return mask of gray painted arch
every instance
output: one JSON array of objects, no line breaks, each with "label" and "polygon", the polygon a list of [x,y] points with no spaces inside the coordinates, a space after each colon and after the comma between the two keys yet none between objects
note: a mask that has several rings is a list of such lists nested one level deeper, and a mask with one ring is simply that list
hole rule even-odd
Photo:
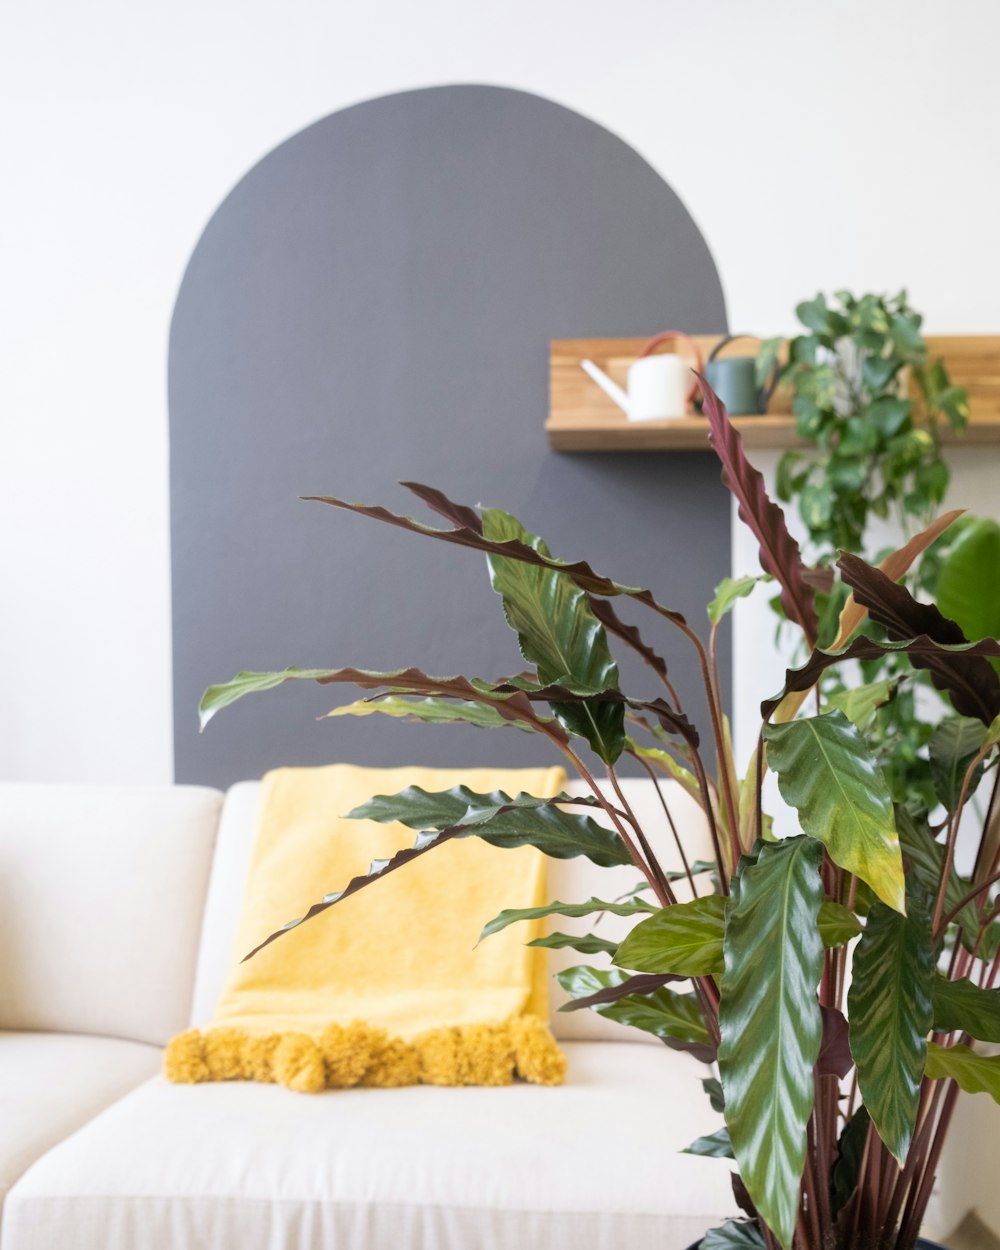
[{"label": "gray painted arch", "polygon": [[[646,584],[694,620],[729,565],[729,505],[711,454],[555,455],[545,440],[548,345],[551,338],[643,335],[669,326],[714,333],[727,329],[722,288],[706,243],[678,197],[641,156],[608,130],[564,107],[525,92],[459,84],[377,98],[326,117],[275,148],[240,181],[212,216],[189,262],[173,314],[169,353],[175,768],[178,781],[225,785],[281,764],[526,764],[539,762],[537,742],[518,732],[411,726],[377,717],[315,720],[351,692],[295,683],[236,704],[199,736],[195,709],[203,688],[243,669],[346,665],[387,670],[414,664],[432,673],[498,676],[523,666],[478,556],[311,503],[299,496],[329,493],[410,511],[420,507],[393,483],[406,478],[436,484],[457,500],[512,510],[564,558],[584,557],[621,581]],[[696,675],[683,643],[657,636],[682,691],[696,699]],[[625,685],[638,670],[623,656]]]}]

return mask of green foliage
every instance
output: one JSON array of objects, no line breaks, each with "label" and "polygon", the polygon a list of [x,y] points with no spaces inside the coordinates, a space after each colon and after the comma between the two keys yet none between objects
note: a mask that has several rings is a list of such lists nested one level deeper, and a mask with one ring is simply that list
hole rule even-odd
[{"label": "green foliage", "polygon": [[[598,692],[618,688],[618,670],[610,652],[606,631],[588,604],[587,596],[565,573],[490,554],[488,564],[493,588],[502,598],[506,620],[516,632],[523,657],[536,666],[541,685],[566,684],[575,689]],[[612,765],[624,749],[623,705],[589,700],[579,704],[555,705],[556,716],[569,732],[583,736],[604,762]],[[482,512],[483,536],[495,542],[519,541],[549,558],[551,554],[542,540],[525,529],[511,514],[489,507]]]},{"label": "green foliage", "polygon": [[[597,1004],[592,1008],[597,1014],[628,1027],[638,1028],[661,1039],[670,1039],[695,1045],[707,1046],[710,1039],[697,999],[693,995],[681,994],[664,987],[648,994],[627,995],[613,1002]],[[621,984],[628,980],[628,974],[616,968],[605,969],[577,966],[557,973],[556,979],[564,990],[575,998],[586,997],[601,989]]]},{"label": "green foliage", "polygon": [[860,733],[839,710],[823,715],[765,727],[769,766],[776,772],[782,797],[797,810],[804,830],[826,846],[835,863],[860,877],[891,907],[903,910],[905,887],[902,861],[891,799],[877,765]]},{"label": "green foliage", "polygon": [[[903,518],[927,519],[941,502],[948,485],[948,470],[940,455],[937,427],[942,422],[955,429],[963,429],[969,416],[966,395],[951,384],[941,362],[929,362],[921,332],[922,317],[909,306],[905,291],[894,297],[839,292],[830,300],[821,294],[798,305],[796,313],[806,332],[791,340],[785,376],[791,385],[798,434],[817,446],[815,454],[787,453],[782,459],[778,476],[778,495],[787,502],[795,499],[816,551],[861,550],[869,518],[897,513]],[[917,399],[905,394],[906,370],[916,383]]]},{"label": "green foliage", "polygon": [[968,1093],[987,1093],[1000,1104],[1000,1055],[983,1056],[977,1054],[965,1045],[944,1047],[932,1042],[927,1047],[926,1074],[931,1079],[951,1078],[955,1080],[961,1089]]},{"label": "green foliage", "polygon": [[573,949],[582,954],[590,955],[600,953],[614,955],[618,947],[618,943],[605,939],[593,934],[575,935],[556,932],[535,939],[525,944],[530,947],[543,947],[549,949]]},{"label": "green foliage", "polygon": [[[494,728],[513,726],[526,732],[536,732],[535,725],[506,718],[492,706],[468,701],[451,702],[438,698],[410,699],[397,696],[389,696],[378,700],[366,699],[338,707],[327,713],[327,717],[381,715],[416,723],[444,724],[449,723],[462,723],[484,728]],[[552,718],[538,717],[542,723],[550,722]]]},{"label": "green foliage", "polygon": [[831,1205],[835,1216],[844,1207],[857,1187],[870,1120],[867,1109],[862,1105],[845,1125],[838,1140],[838,1152],[831,1171]]},{"label": "green foliage", "polygon": [[819,875],[822,846],[812,838],[800,837],[762,847],[756,862],[747,864],[740,875],[738,898],[730,912],[725,933],[725,967],[721,982],[719,1069],[726,1098],[726,1121],[742,1178],[754,1204],[784,1247],[791,1247],[798,1209],[798,1189],[806,1154],[806,1126],[813,1105],[813,1071],[820,1048],[822,1026],[816,992],[822,970],[823,950],[816,925],[823,892]]},{"label": "green foliage", "polygon": [[967,979],[951,980],[937,973],[933,981],[933,1027],[936,1032],[963,1032],[980,1041],[1000,1044],[1000,989],[983,989]]},{"label": "green foliage", "polygon": [[[949,813],[954,811],[958,804],[966,772],[985,741],[986,728],[979,719],[967,717],[954,717],[943,721],[935,728],[929,740],[929,766],[936,797]],[[969,792],[975,792],[974,781]]]},{"label": "green foliage", "polygon": [[728,1130],[724,1126],[714,1133],[700,1137],[684,1150],[683,1153],[706,1157],[734,1159],[734,1156]]},{"label": "green foliage", "polygon": [[714,973],[720,970],[725,922],[725,899],[717,895],[712,895],[664,908],[635,926],[619,947],[615,959],[616,965],[637,971],[696,976]]},{"label": "green foliage", "polygon": [[598,824],[590,817],[564,811],[556,803],[568,799],[541,800],[526,794],[512,798],[499,791],[486,795],[477,794],[462,785],[445,792],[428,793],[416,785],[395,795],[377,796],[348,813],[349,818],[387,823],[400,822],[411,828],[425,830],[460,829],[460,836],[475,835],[494,846],[511,847],[533,845],[550,857],[565,859],[583,855],[604,868],[631,863],[627,849],[615,833]]},{"label": "green foliage", "polygon": [[854,958],[854,975],[848,999],[850,1047],[857,1067],[859,1089],[879,1136],[901,1164],[905,1159],[914,1129],[932,1014],[933,956],[929,914],[911,896],[906,917],[878,902],[873,906]]},{"label": "green foliage", "polygon": [[969,639],[1000,637],[1000,525],[991,520],[973,519],[962,530],[940,564],[936,588],[938,606],[944,615],[956,621]]},{"label": "green foliage", "polygon": [[718,625],[723,618],[735,605],[738,600],[748,596],[759,583],[773,581],[769,576],[756,577],[744,576],[737,579],[726,578],[716,587],[715,596],[707,608],[707,614],[711,625]]},{"label": "green foliage", "polygon": [[552,915],[559,915],[572,918],[578,918],[605,912],[620,916],[626,916],[653,912],[657,910],[654,905],[633,897],[627,901],[608,902],[593,897],[584,903],[563,903],[558,901],[542,906],[524,909],[505,909],[485,926],[480,936],[480,941],[516,922],[542,918]]},{"label": "green foliage", "polygon": [[764,1250],[764,1241],[756,1223],[730,1220],[719,1227],[711,1230],[702,1238],[697,1250]]}]

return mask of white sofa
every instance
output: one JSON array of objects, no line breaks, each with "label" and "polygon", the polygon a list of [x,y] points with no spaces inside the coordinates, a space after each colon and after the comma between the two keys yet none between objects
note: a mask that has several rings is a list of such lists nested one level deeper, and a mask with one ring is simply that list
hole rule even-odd
[{"label": "white sofa", "polygon": [[[259,783],[241,783],[225,794],[202,789],[0,785],[0,1250],[384,1250],[599,1250],[636,1245],[681,1250],[734,1209],[727,1162],[679,1154],[694,1138],[719,1126],[698,1083],[705,1070],[693,1060],[587,1012],[554,1014],[562,995],[554,983],[552,1023],[570,1062],[564,1087],[358,1089],[300,1096],[281,1087],[240,1083],[175,1087],[159,1076],[162,1045],[190,1024],[207,1025],[228,967],[258,800]],[[565,900],[614,895],[634,882],[636,874],[575,861],[550,861],[550,894]],[[689,829],[698,830],[697,810],[677,791],[671,801]],[[645,781],[630,782],[632,801],[643,807],[656,801]],[[967,1204],[956,1188],[947,1215],[955,1223]],[[560,951],[560,965],[580,958]]]}]

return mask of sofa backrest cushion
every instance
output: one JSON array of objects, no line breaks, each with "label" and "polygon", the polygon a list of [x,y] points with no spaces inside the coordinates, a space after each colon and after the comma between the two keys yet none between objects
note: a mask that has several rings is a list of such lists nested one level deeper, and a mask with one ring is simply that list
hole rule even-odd
[{"label": "sofa backrest cushion", "polygon": [[7,783],[0,786],[0,1029],[77,1032],[162,1044],[187,1024],[206,893],[222,800],[219,791],[191,786],[92,786]]},{"label": "sofa backrest cushion", "polygon": [[[231,788],[226,795],[207,901],[192,1010],[192,1024],[200,1028],[209,1024],[232,962],[247,953],[233,948],[251,846],[255,831],[260,789],[260,782],[242,782]],[[630,889],[640,878],[633,868],[604,869],[581,857],[567,860],[547,860],[549,899],[575,903],[594,896],[609,900]],[[680,860],[651,780],[625,779],[624,790],[666,870],[681,867]],[[564,1014],[557,1010],[568,998],[553,979],[550,992],[551,1020],[556,1035],[564,1039],[616,1040],[635,1041],[643,1035],[603,1019],[588,1009]],[[662,789],[690,860],[709,858],[709,838],[701,811],[677,783],[667,781]],[[570,949],[549,952],[552,973],[575,964],[607,965],[605,955],[583,956]],[[604,915],[595,931],[614,940],[625,935],[635,920]],[[587,932],[594,928],[594,918],[574,920],[554,917],[550,928],[565,932]],[[325,894],[347,883],[316,881],[315,896],[302,900],[302,910]],[[575,795],[588,793],[583,783],[569,782],[566,789]],[[322,925],[331,912],[309,923]],[[677,888],[680,897],[690,897],[681,884]],[[598,810],[594,818],[608,823]]]}]

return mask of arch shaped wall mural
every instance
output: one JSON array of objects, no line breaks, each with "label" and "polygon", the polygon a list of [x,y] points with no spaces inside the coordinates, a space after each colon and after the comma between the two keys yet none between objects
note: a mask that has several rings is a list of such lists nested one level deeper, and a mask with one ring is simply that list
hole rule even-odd
[{"label": "arch shaped wall mural", "polygon": [[[386,670],[413,663],[433,673],[497,676],[522,666],[478,555],[417,538],[298,498],[327,492],[412,512],[420,506],[394,484],[401,478],[429,482],[463,503],[483,502],[513,511],[565,558],[584,557],[619,580],[650,585],[697,621],[715,583],[729,572],[729,505],[711,454],[555,455],[546,443],[548,344],[553,337],[638,336],[672,325],[710,334],[727,328],[722,288],[706,243],[678,197],[642,157],[603,127],[552,102],[518,91],[466,84],[413,91],[368,101],[325,118],[278,146],[241,180],[211,218],[189,262],[172,319],[169,361],[176,779],[223,785],[287,763],[536,763],[536,742],[520,733],[409,726],[382,718],[315,720],[353,692],[295,684],[238,704],[199,736],[195,709],[203,687],[243,669],[347,665]],[[696,691],[695,676],[684,649],[664,638],[665,653],[683,690]]]}]

